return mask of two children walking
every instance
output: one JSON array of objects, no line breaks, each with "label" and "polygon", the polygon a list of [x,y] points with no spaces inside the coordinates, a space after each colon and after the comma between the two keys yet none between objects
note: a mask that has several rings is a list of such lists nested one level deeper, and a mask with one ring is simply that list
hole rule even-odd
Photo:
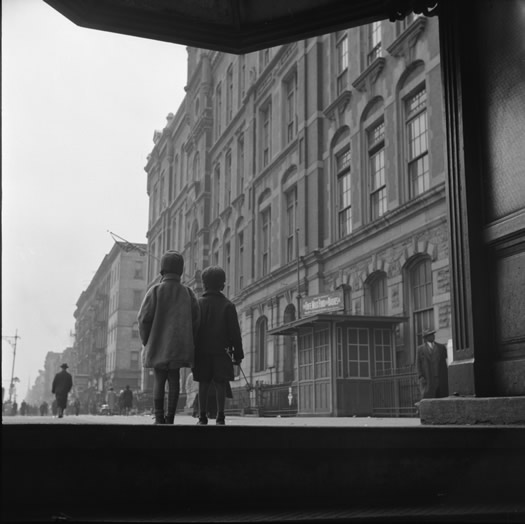
[{"label": "two children walking", "polygon": [[[234,377],[233,363],[240,364],[244,356],[239,322],[235,306],[223,293],[226,277],[223,269],[216,266],[206,268],[201,275],[205,291],[198,301],[192,290],[180,282],[184,267],[184,260],[181,254],[175,251],[167,251],[161,259],[161,280],[147,291],[138,314],[139,332],[143,347],[142,358],[144,368],[154,369],[153,399],[154,403],[155,424],[173,424],[179,395],[180,383],[180,367],[192,367],[194,380],[199,381],[199,425],[208,425],[207,412],[208,389],[213,381],[217,395],[217,425],[225,425],[224,411],[226,391]],[[165,415],[164,396],[166,381],[169,389],[167,411]],[[231,348],[233,359],[227,351]]]}]

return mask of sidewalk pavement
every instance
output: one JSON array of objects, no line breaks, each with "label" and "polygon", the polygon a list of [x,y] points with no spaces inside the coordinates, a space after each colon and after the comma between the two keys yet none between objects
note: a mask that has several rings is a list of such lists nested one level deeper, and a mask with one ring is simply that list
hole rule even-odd
[{"label": "sidewalk pavement", "polygon": [[[406,418],[346,417],[266,417],[244,416],[226,416],[226,425],[235,426],[265,426],[328,427],[408,427],[421,426],[420,418]],[[110,416],[100,415],[70,415],[60,419],[49,416],[17,416],[2,416],[2,424],[77,424],[81,425],[94,424],[153,425],[153,415],[131,415],[127,416],[115,415]],[[189,415],[177,415],[175,419],[175,425],[197,425],[197,419]],[[209,425],[215,425],[214,421],[210,420]]]}]

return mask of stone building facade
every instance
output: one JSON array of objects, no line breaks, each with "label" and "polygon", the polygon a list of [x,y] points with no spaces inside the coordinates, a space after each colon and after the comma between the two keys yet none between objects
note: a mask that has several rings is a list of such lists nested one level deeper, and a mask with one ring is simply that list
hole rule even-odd
[{"label": "stone building facade", "polygon": [[[445,144],[437,19],[411,16],[401,22],[380,22],[239,56],[188,47],[188,76],[185,98],[175,114],[169,113],[164,129],[154,133],[154,146],[145,166],[150,207],[148,234],[148,283],[157,280],[160,255],[169,248],[183,252],[186,262],[184,282],[201,292],[200,271],[208,265],[221,265],[227,273],[226,295],[237,304],[246,354],[243,369],[251,384],[298,386],[299,412],[329,415],[366,413],[368,409],[338,405],[337,397],[359,394],[335,383],[351,378],[371,382],[378,372],[412,366],[423,329],[433,327],[440,342],[451,340],[448,244],[445,193]],[[340,293],[342,305],[333,318],[318,317],[304,324],[303,302],[306,298]],[[363,355],[351,341],[364,327],[356,325],[366,318],[375,326],[369,336],[387,337],[377,348],[370,339]],[[282,328],[300,321],[302,327],[284,332]],[[244,387],[243,379],[232,386]]]}]

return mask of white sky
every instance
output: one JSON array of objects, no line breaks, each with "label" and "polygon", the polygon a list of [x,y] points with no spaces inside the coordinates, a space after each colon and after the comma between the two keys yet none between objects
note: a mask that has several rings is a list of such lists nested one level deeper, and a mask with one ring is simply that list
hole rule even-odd
[{"label": "white sky", "polygon": [[[186,47],[78,27],[41,0],[2,0],[2,337],[19,334],[14,374],[22,381],[17,388],[17,401],[21,401],[44,365],[47,351],[60,352],[72,344],[75,304],[113,244],[108,229],[132,242],[146,242],[148,200],[144,167],[152,147],[154,130],[165,127],[167,113],[176,111],[183,99],[187,73]],[[2,338],[2,382],[7,395],[13,358],[13,347]]]}]

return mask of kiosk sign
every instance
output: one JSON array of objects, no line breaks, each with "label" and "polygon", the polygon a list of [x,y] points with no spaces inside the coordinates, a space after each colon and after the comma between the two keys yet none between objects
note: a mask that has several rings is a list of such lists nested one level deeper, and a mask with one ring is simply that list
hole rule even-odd
[{"label": "kiosk sign", "polygon": [[343,290],[334,291],[334,292],[307,297],[302,298],[301,303],[301,311],[303,316],[313,315],[316,314],[344,310],[344,299]]}]

